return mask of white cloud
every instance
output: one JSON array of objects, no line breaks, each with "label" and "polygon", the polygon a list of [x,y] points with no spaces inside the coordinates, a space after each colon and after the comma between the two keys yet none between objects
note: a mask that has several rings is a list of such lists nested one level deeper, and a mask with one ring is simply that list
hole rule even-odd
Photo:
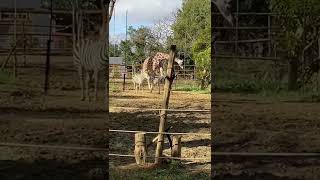
[{"label": "white cloud", "polygon": [[125,14],[127,9],[128,11],[128,23],[131,24],[139,24],[137,23],[145,24],[149,24],[153,22],[153,20],[161,19],[162,18],[167,16],[171,13],[175,11],[179,8],[181,8],[182,2],[182,0],[117,0],[115,7],[116,7],[116,18],[120,18],[121,19],[125,18]]},{"label": "white cloud", "polygon": [[118,44],[122,41],[120,40],[125,40],[126,36],[125,33],[119,33],[117,34],[110,34],[109,39],[110,43],[113,44]]},{"label": "white cloud", "polygon": [[111,20],[110,25],[110,37],[113,41],[117,41],[125,39],[126,19],[126,12],[128,9],[128,27],[132,26],[135,28],[142,26],[151,26],[155,21],[160,20],[171,15],[179,9],[181,8],[182,4],[182,0],[117,0],[115,7],[115,24],[113,19]]}]

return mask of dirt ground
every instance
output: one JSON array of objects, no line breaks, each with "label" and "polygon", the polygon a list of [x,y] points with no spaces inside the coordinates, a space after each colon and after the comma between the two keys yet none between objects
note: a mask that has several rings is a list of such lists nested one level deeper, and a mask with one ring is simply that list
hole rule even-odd
[{"label": "dirt ground", "polygon": [[[45,67],[45,57],[28,57],[27,66],[18,68],[18,78],[15,82],[7,84],[0,84],[0,142],[50,145],[73,146],[85,146],[102,148],[106,148],[108,143],[105,107],[101,90],[99,93],[99,98],[98,102],[80,101],[80,90],[78,77],[76,72],[73,67],[72,57],[52,57],[51,61],[50,78],[50,86],[47,97],[43,95],[43,90]],[[107,152],[96,152],[52,149],[40,148],[32,148],[10,147],[0,146],[0,179],[6,180],[17,179],[86,179],[93,176],[105,176],[107,169]],[[6,70],[11,72],[11,68]]]},{"label": "dirt ground", "polygon": [[[222,93],[215,93],[213,98],[214,104],[214,116],[212,117],[214,138],[213,145],[213,151],[222,152],[280,152],[284,153],[289,152],[320,152],[320,104],[303,101],[299,98],[276,98],[264,97],[253,95]],[[213,161],[213,178],[227,180],[235,179],[239,180],[243,179],[250,180],[270,179],[274,180],[279,179],[298,179],[315,180],[320,179],[320,160],[316,158],[270,158],[262,157],[258,158],[246,157],[234,159],[230,158],[220,158],[217,156]]]},{"label": "dirt ground", "polygon": [[[147,89],[147,85],[144,86],[144,92],[140,91],[137,95],[133,89],[132,82],[126,87],[126,91],[122,91],[121,81],[114,81],[110,83],[110,105],[111,119],[109,125],[109,129],[145,131],[157,132],[159,124],[159,111],[141,110],[132,110],[118,109],[113,107],[157,108],[161,108],[161,106],[163,95],[163,90],[160,95],[157,91],[150,93]],[[167,127],[172,126],[173,128],[168,132],[182,132],[211,133],[211,123],[210,112],[168,112],[168,118]],[[210,102],[211,97],[210,94],[202,94],[179,91],[173,91],[170,97],[169,108],[176,109],[210,109]],[[210,158],[211,155],[211,140],[210,136],[203,135],[189,136],[182,136],[182,157],[191,158]],[[128,133],[110,132],[109,142],[110,153],[121,154],[133,154],[134,146],[134,133]],[[182,161],[191,170],[203,170],[207,173],[210,173],[211,168],[210,159],[205,160],[198,160]],[[130,164],[135,162],[135,158],[121,157],[109,157],[109,165],[114,168]],[[148,156],[154,157],[156,145],[152,143],[147,150],[148,152]],[[165,144],[164,156],[170,156],[170,149],[168,141],[166,139]],[[149,144],[155,136],[154,134],[147,134],[147,144]],[[154,158],[147,158],[147,162],[152,163],[154,162]]]}]

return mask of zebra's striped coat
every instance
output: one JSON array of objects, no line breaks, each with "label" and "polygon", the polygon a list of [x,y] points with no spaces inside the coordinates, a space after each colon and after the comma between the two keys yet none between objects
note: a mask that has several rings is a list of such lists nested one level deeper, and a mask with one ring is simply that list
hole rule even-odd
[{"label": "zebra's striped coat", "polygon": [[[97,100],[97,93],[99,77],[99,72],[105,68],[105,64],[107,59],[106,52],[106,44],[107,43],[102,40],[97,40],[83,39],[79,41],[78,41],[75,46],[73,50],[74,64],[78,71],[80,80],[80,85],[82,90],[81,99],[82,100],[86,100],[84,99],[90,100],[89,89],[89,85],[92,75],[94,82],[94,86],[95,100]],[[85,84],[85,89],[86,91],[84,93],[84,86]]]}]

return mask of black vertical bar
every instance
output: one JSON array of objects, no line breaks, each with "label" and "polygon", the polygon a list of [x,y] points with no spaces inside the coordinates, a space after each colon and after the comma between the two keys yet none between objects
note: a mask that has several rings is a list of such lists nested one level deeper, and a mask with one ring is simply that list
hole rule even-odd
[{"label": "black vertical bar", "polygon": [[123,77],[123,91],[125,91],[125,84],[126,74],[124,72]]},{"label": "black vertical bar", "polygon": [[49,38],[47,42],[46,63],[45,75],[45,79],[44,92],[46,96],[47,94],[47,93],[49,86],[49,79],[50,63],[50,58],[51,46],[51,42],[52,26],[53,11],[52,4],[52,0],[50,0],[50,21],[49,34]]}]

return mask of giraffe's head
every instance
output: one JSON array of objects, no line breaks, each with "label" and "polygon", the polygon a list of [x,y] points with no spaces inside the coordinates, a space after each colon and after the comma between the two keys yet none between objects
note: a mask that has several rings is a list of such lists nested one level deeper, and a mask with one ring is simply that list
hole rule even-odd
[{"label": "giraffe's head", "polygon": [[175,58],[175,62],[178,64],[181,69],[183,69],[183,60],[179,59],[180,58]]},{"label": "giraffe's head", "polygon": [[233,17],[231,13],[232,9],[232,0],[211,0],[216,6],[224,18],[229,22],[232,27],[233,25]]}]

